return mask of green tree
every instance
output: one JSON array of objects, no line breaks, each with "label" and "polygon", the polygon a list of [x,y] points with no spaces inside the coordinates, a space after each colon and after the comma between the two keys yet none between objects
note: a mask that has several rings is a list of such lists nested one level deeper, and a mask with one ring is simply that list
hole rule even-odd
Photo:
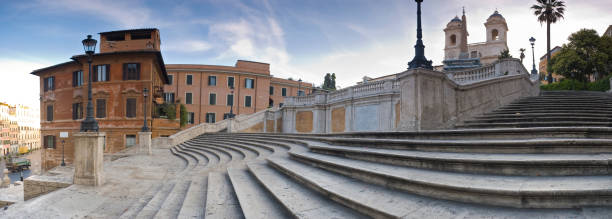
[{"label": "green tree", "polygon": [[501,51],[499,57],[498,55],[498,59],[512,58],[512,55],[510,54],[508,49]]},{"label": "green tree", "polygon": [[530,8],[534,10],[534,14],[537,18],[540,23],[546,23],[547,27],[547,65],[548,79],[548,83],[552,83],[552,77],[551,64],[550,33],[550,26],[552,23],[556,23],[559,19],[564,18],[565,5],[564,1],[556,0],[537,0],[537,3]]},{"label": "green tree", "polygon": [[183,127],[186,125],[188,118],[188,114],[187,109],[182,103],[180,106],[180,126]]},{"label": "green tree", "polygon": [[330,89],[332,90],[336,90],[336,77],[335,73],[332,73],[331,78],[331,84]]},{"label": "green tree", "polygon": [[336,78],[335,73],[327,73],[324,78],[324,83],[323,81],[322,89],[329,90],[331,91],[336,90],[336,84],[335,80]]},{"label": "green tree", "polygon": [[595,30],[589,29],[583,29],[570,35],[568,39],[570,43],[564,44],[560,52],[551,60],[552,70],[558,74],[560,74],[567,78],[575,79],[586,84],[589,80],[591,75],[598,73],[601,74],[598,78],[609,73],[609,63],[612,63],[612,47],[612,43],[608,37],[600,37]]}]

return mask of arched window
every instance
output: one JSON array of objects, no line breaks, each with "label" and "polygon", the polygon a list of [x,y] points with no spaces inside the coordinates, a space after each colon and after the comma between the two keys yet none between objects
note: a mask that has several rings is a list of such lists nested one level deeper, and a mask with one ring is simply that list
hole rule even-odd
[{"label": "arched window", "polygon": [[450,36],[450,39],[451,45],[456,45],[456,34],[455,36],[454,34]]},{"label": "arched window", "polygon": [[497,29],[493,29],[492,32],[492,40],[499,40],[499,33]]}]

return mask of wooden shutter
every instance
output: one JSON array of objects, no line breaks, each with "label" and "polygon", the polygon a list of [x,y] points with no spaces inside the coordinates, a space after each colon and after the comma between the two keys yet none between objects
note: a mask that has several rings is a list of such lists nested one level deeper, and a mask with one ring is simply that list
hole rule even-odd
[{"label": "wooden shutter", "polygon": [[55,79],[54,81],[55,77],[53,76],[49,78],[51,78],[51,90],[55,90]]},{"label": "wooden shutter", "polygon": [[44,78],[43,83],[44,90],[45,92],[48,91],[48,78]]},{"label": "wooden shutter", "polygon": [[105,67],[106,65],[105,69],[107,71],[105,72],[106,76],[106,81],[110,81],[110,64],[106,64]]},{"label": "wooden shutter", "polygon": [[100,65],[95,65],[93,70],[92,79],[93,82],[98,82],[98,76],[99,72],[97,71],[100,69],[98,69]]},{"label": "wooden shutter", "polygon": [[48,136],[43,136],[43,146],[44,148],[48,148],[48,143],[47,142],[48,140]]},{"label": "wooden shutter", "polygon": [[48,105],[47,108],[47,121],[53,121],[53,107],[52,105]]},{"label": "wooden shutter", "polygon": [[125,63],[123,65],[123,80],[128,80],[128,65],[129,64]]},{"label": "wooden shutter", "polygon": [[105,118],[106,116],[106,100],[104,99],[97,99],[96,102],[96,118]]},{"label": "wooden shutter", "polygon": [[136,117],[136,99],[134,98],[128,98],[126,102],[126,117],[132,118]]},{"label": "wooden shutter", "polygon": [[140,72],[141,68],[140,67],[140,63],[136,63],[136,80],[140,80]]},{"label": "wooden shutter", "polygon": [[54,148],[55,150],[57,143],[57,141],[56,136],[51,136],[52,138],[53,144],[52,148]]},{"label": "wooden shutter", "polygon": [[74,120],[78,119],[77,114],[78,116],[77,112],[78,114],[78,103],[73,103],[72,106],[73,111],[72,114],[73,120]]},{"label": "wooden shutter", "polygon": [[77,86],[77,80],[78,76],[77,73],[78,73],[76,70],[74,73],[73,71],[72,77],[73,75],[72,80],[72,86],[75,87]]}]

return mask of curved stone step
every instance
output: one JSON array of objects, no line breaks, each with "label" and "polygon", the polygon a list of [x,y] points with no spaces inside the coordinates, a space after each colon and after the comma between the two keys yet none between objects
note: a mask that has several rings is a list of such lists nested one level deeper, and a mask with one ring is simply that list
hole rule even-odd
[{"label": "curved stone step", "polygon": [[183,151],[185,151],[190,152],[190,153],[197,161],[196,165],[202,166],[206,166],[208,164],[209,160],[209,158],[204,154],[199,151],[193,149],[185,145],[179,145]]},{"label": "curved stone step", "polygon": [[227,172],[233,188],[236,193],[237,198],[241,206],[245,206],[242,210],[246,219],[277,219],[289,218],[292,216],[278,202],[266,191],[246,169],[240,168],[228,168]]},{"label": "curved stone step", "polygon": [[346,207],[333,202],[327,198],[310,190],[304,186],[297,183],[280,173],[263,164],[253,163],[247,164],[250,171],[255,177],[259,183],[263,185],[277,201],[278,200],[294,217],[307,219],[312,218],[366,218],[366,216],[360,214]]},{"label": "curved stone step", "polygon": [[136,216],[135,218],[141,219],[142,218],[152,218],[157,213],[164,202],[174,187],[176,183],[175,181],[169,181],[171,182],[166,182],[158,193],[156,193],[154,197],[142,208]]},{"label": "curved stone step", "polygon": [[246,147],[248,148],[238,147],[234,145],[226,143],[228,142],[219,143],[215,141],[201,141],[198,143],[203,143],[203,144],[216,147],[223,148],[227,150],[231,150],[231,151],[239,153],[242,157],[237,159],[242,160],[250,160],[255,159],[259,156],[259,152],[253,149]]},{"label": "curved stone step", "polygon": [[501,113],[497,114],[493,113],[474,117],[477,121],[478,119],[501,118],[535,118],[548,116],[551,117],[570,117],[574,116],[579,117],[600,117],[607,118],[612,117],[612,114],[591,113],[571,112],[566,112],[562,113]]},{"label": "curved stone step", "polygon": [[535,122],[555,122],[559,121],[570,122],[605,122],[612,123],[612,118],[608,117],[594,117],[572,116],[567,116],[563,117],[555,116],[530,117],[524,117],[502,118],[481,118],[473,120],[469,120],[464,122],[465,124],[480,123],[517,123],[522,122],[520,123]]},{"label": "curved stone step", "polygon": [[206,198],[205,214],[205,218],[217,218],[221,219],[230,218],[235,218],[237,219],[244,218],[241,208],[238,202],[229,179],[225,173],[214,172],[210,172],[208,176],[208,186]]},{"label": "curved stone step", "polygon": [[533,122],[502,122],[494,123],[490,122],[479,123],[477,122],[473,123],[456,125],[455,128],[470,128],[474,127],[478,128],[511,127],[612,127],[612,122],[602,122],[580,121],[535,121]]},{"label": "curved stone step", "polygon": [[253,143],[249,140],[241,140],[243,139],[238,140],[237,141],[235,137],[231,138],[227,138],[221,137],[223,138],[216,138],[210,141],[215,141],[222,140],[224,145],[225,144],[236,147],[242,148],[246,150],[248,150],[254,153],[259,157],[266,157],[273,153],[276,149],[273,147],[255,143]]},{"label": "curved stone step", "polygon": [[208,158],[208,162],[206,165],[206,167],[213,167],[219,165],[221,162],[221,157],[216,153],[208,149],[207,149],[200,147],[188,145],[184,146],[187,147],[207,157]]},{"label": "curved stone step", "polygon": [[183,145],[178,145],[175,147],[175,151],[178,153],[185,155],[185,157],[188,161],[188,169],[192,168],[198,164],[199,160],[198,161],[198,156],[194,153],[190,151],[185,150],[183,147]]},{"label": "curved stone step", "polygon": [[160,192],[162,187],[163,187],[163,184],[159,183],[159,184],[153,186],[140,198],[135,202],[121,214],[119,218],[122,219],[128,219],[135,218],[137,215],[147,204],[149,202],[153,199],[156,194]]},{"label": "curved stone step", "polygon": [[184,169],[188,166],[189,160],[186,158],[181,154],[177,153],[176,149],[174,148],[176,147],[173,147],[171,148],[170,149],[171,154],[179,158],[183,161],[184,165],[184,166],[183,170]]},{"label": "curved stone step", "polygon": [[367,182],[426,196],[442,199],[473,203],[485,203],[491,205],[521,208],[573,208],[585,206],[612,206],[612,176],[583,176],[549,177],[499,176],[450,173],[396,166],[348,159],[318,154],[289,152],[292,157],[306,163]]},{"label": "curved stone step", "polygon": [[179,179],[179,180],[175,185],[171,191],[166,199],[160,207],[160,208],[155,215],[154,218],[160,219],[167,218],[175,218],[177,217],[185,199],[188,190],[192,180],[183,179]]},{"label": "curved stone step", "polygon": [[420,196],[364,182],[300,163],[296,161],[274,157],[269,159],[271,165],[293,178],[305,184],[335,201],[365,213],[375,218],[501,218],[561,218],[574,217],[578,218],[599,217],[606,217],[612,210],[602,211],[592,214],[590,209],[547,209],[527,209],[495,207],[462,203]]},{"label": "curved stone step", "polygon": [[212,153],[215,153],[219,158],[219,165],[224,165],[228,163],[232,160],[231,153],[230,155],[227,151],[221,150],[218,148],[201,145],[197,145],[188,142],[184,144],[187,144],[194,147],[199,147],[203,149],[206,149]]},{"label": "curved stone step", "polygon": [[205,209],[204,208],[206,204],[207,184],[208,180],[207,176],[193,175],[192,179],[181,207],[177,218],[204,218]]},{"label": "curved stone step", "polygon": [[[539,139],[517,140],[430,140],[408,139],[376,139],[362,138],[302,137],[301,140],[288,139],[285,141],[307,145],[308,140],[324,142],[329,144],[359,147],[384,148],[391,149],[400,149],[420,151],[455,152],[490,153],[556,153],[565,154],[570,153],[575,154],[612,153],[612,139]],[[278,137],[266,137],[269,139],[278,139]]]},{"label": "curved stone step", "polygon": [[498,154],[464,153],[429,152],[402,150],[367,148],[360,148],[344,146],[336,146],[319,143],[314,143],[309,145],[311,152],[380,163],[441,171],[488,174],[503,175],[538,176],[560,176],[583,175],[612,175],[610,167],[612,160],[612,154],[514,154]]},{"label": "curved stone step", "polygon": [[504,109],[503,108],[492,111],[492,113],[504,113],[508,114],[525,113],[548,113],[546,112],[555,113],[580,112],[581,113],[596,113],[600,112],[601,113],[608,114],[612,113],[612,110],[608,109],[595,109],[591,108],[575,109],[558,109],[554,108],[548,109]]}]

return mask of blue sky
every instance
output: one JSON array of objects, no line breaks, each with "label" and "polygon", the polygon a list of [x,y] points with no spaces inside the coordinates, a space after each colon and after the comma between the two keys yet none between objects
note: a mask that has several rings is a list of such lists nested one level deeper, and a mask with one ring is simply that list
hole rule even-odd
[{"label": "blue sky", "polygon": [[[0,64],[0,75],[4,80],[0,80],[0,101],[19,102],[37,106],[38,102],[38,78],[27,74],[32,70],[66,61],[73,55],[82,53],[81,41],[88,33],[98,38],[98,32],[132,28],[155,27],[161,31],[163,57],[168,64],[196,64],[233,65],[237,59],[243,59],[270,63],[273,76],[299,78],[319,85],[325,72],[336,72],[340,87],[352,86],[364,76],[375,77],[404,71],[414,54],[416,2],[409,0],[186,0],[162,1],[126,0],[45,0],[23,1],[0,0]],[[484,21],[496,8],[506,18],[509,27],[508,44],[512,55],[518,57],[520,48],[529,48],[527,39],[533,35],[536,39],[536,57],[545,53],[546,29],[536,21],[529,7],[535,0],[506,1],[502,0],[481,1],[467,0],[426,0],[423,6],[424,41],[426,48],[426,57],[440,65],[443,55],[444,26],[456,15],[461,15],[461,7],[465,5],[468,18],[469,43],[485,41]],[[612,2],[593,0],[568,0],[567,18],[552,26],[553,46],[566,42],[567,36],[581,28],[592,28],[601,33],[612,23]],[[16,95],[12,90],[27,88],[25,92]],[[531,67],[531,62],[526,62],[527,68]]]}]

